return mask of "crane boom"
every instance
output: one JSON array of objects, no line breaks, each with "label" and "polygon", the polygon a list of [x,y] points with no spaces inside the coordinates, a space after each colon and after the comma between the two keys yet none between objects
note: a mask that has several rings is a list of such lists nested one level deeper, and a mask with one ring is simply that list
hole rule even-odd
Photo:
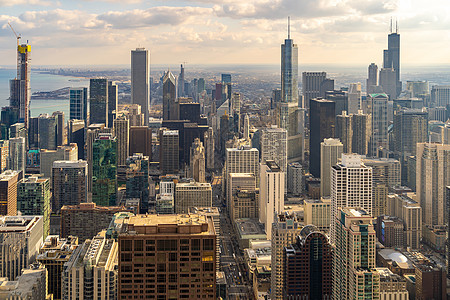
[{"label": "crane boom", "polygon": [[21,44],[20,43],[21,35],[16,33],[16,32],[10,23],[9,21],[8,24],[11,29],[16,37],[17,41],[17,45]]}]

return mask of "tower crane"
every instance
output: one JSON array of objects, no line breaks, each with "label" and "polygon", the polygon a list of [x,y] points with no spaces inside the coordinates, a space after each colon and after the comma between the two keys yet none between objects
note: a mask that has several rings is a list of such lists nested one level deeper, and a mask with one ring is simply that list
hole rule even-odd
[{"label": "tower crane", "polygon": [[10,23],[9,21],[8,24],[11,29],[16,37],[17,41],[17,44],[19,47],[20,43],[21,35],[16,33],[16,32]]}]

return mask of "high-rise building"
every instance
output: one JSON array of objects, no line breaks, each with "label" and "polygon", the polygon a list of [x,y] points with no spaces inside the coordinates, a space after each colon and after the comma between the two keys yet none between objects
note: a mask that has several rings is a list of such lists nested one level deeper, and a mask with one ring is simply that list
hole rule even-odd
[{"label": "high-rise building", "polygon": [[348,100],[347,109],[349,114],[356,114],[362,107],[361,100],[362,102],[361,92],[362,94],[361,83],[359,82],[357,83],[351,83],[349,87],[348,96]]},{"label": "high-rise building", "polygon": [[117,213],[128,211],[124,206],[99,206],[94,203],[80,203],[76,205],[64,205],[61,209],[61,232],[60,236],[63,238],[68,238],[71,236],[78,237],[80,243],[83,243],[86,239],[91,239],[97,235],[97,233],[104,229],[108,228],[114,215]]},{"label": "high-rise building", "polygon": [[[321,93],[321,89],[322,83],[326,80],[327,72],[302,72],[302,80],[303,98],[304,104],[304,108],[310,107],[310,101],[321,96],[320,91]],[[334,90],[334,87],[330,90]]]},{"label": "high-rise building", "polygon": [[69,109],[69,120],[82,120],[87,121],[88,99],[88,88],[71,88],[69,91],[70,106]]},{"label": "high-rise building", "polygon": [[367,155],[369,150],[369,145],[371,134],[371,130],[372,126],[371,123],[372,120],[370,115],[364,114],[362,110],[359,110],[357,114],[352,115],[352,152],[362,155]]},{"label": "high-rise building", "polygon": [[131,51],[131,83],[132,103],[140,105],[143,111],[144,117],[144,124],[134,125],[135,126],[148,125],[149,118],[150,100],[149,65],[149,55],[148,51],[144,48],[137,48]]},{"label": "high-rise building", "polygon": [[238,189],[231,195],[230,206],[230,219],[234,222],[238,219],[247,218],[254,219],[258,219],[259,213],[258,209],[259,205],[258,204],[258,200],[259,196],[257,191],[254,190]]},{"label": "high-rise building", "polygon": [[42,178],[38,175],[34,175],[20,180],[17,185],[17,210],[21,215],[36,216],[43,216],[43,238],[45,239],[49,233],[50,225],[51,200],[50,181],[48,178]]},{"label": "high-rise building", "polygon": [[212,189],[210,183],[188,182],[182,182],[175,185],[175,213],[180,214],[188,213],[191,207],[212,207]]},{"label": "high-rise building", "polygon": [[301,164],[297,162],[298,163],[290,163],[287,168],[287,190],[288,192],[298,196],[298,195],[302,194],[303,190],[303,168]]},{"label": "high-rise building", "polygon": [[402,83],[400,80],[400,36],[398,33],[398,27],[396,23],[395,33],[391,20],[391,32],[388,36],[388,49],[383,51],[383,68],[393,68],[395,75],[393,81],[397,89],[394,94],[390,94],[391,99],[395,98],[399,95],[402,90]]},{"label": "high-rise building", "polygon": [[278,165],[282,172],[287,173],[287,130],[280,128],[272,127],[270,128],[263,128],[261,131],[261,136],[260,140],[261,148],[261,162],[264,163],[269,160],[273,160]]},{"label": "high-rise building", "polygon": [[11,138],[9,141],[9,169],[14,170],[25,172],[26,160],[26,147],[25,138],[21,137],[16,137],[18,138]]},{"label": "high-rise building", "polygon": [[52,295],[47,292],[47,281],[48,277],[47,270],[43,266],[33,265],[31,266],[25,266],[26,269],[23,269],[19,277],[18,277],[12,281],[4,280],[7,278],[2,278],[1,282],[2,288],[0,291],[0,299],[51,299]]},{"label": "high-rise building", "polygon": [[140,213],[147,213],[149,208],[149,167],[150,169],[149,161],[149,157],[145,156],[141,153],[136,153],[126,159],[126,199],[139,199],[139,205]]},{"label": "high-rise building", "polygon": [[304,206],[303,204],[304,212],[304,223],[307,224],[316,226],[320,230],[329,232],[331,220],[330,218],[331,206],[331,201],[330,197],[324,198],[322,196],[320,200],[306,199],[304,201]]},{"label": "high-rise building", "polygon": [[215,154],[214,137],[213,128],[209,127],[207,131],[204,133],[204,137],[206,152],[206,168],[210,170],[214,169],[215,167]]},{"label": "high-rise building", "polygon": [[5,171],[8,167],[9,163],[9,140],[0,140],[0,172],[1,172]]},{"label": "high-rise building", "polygon": [[148,156],[151,160],[152,154],[152,129],[145,126],[131,126],[129,132],[129,154],[141,153],[145,156]]},{"label": "high-rise building", "polygon": [[432,86],[431,95],[431,102],[433,107],[445,107],[450,104],[450,85],[445,86],[441,86],[436,85]]},{"label": "high-rise building", "polygon": [[72,144],[73,143],[77,144],[78,152],[78,158],[80,158],[81,159],[85,157],[85,129],[86,121],[84,120],[80,120],[72,119],[68,121],[68,134],[67,136],[68,144]]},{"label": "high-rise building", "polygon": [[320,144],[326,138],[335,138],[335,102],[323,99],[312,99],[310,103],[310,162],[309,166],[310,172],[314,177],[321,177],[320,168],[320,161],[321,153]]},{"label": "high-rise building", "polygon": [[91,298],[110,300],[117,299],[118,265],[117,259],[118,255],[118,243],[115,239],[106,237],[104,230],[97,235],[87,240],[74,251],[68,261],[64,264],[62,272],[62,299],[75,299],[86,300]]},{"label": "high-rise building", "polygon": [[128,111],[128,118],[130,122],[130,126],[144,126],[144,113],[141,112],[141,106],[137,104],[133,104],[129,106]]},{"label": "high-rise building", "polygon": [[[125,165],[127,157],[129,156],[129,139],[130,129],[129,120],[124,116],[118,116],[113,122],[113,128],[114,134],[117,140],[117,166],[121,166]],[[138,143],[138,140],[135,140],[135,145],[134,143],[133,148],[142,143]],[[150,143],[150,150],[151,148],[151,141]],[[151,130],[150,133],[151,135]]]},{"label": "high-rise building", "polygon": [[66,123],[65,125],[64,112],[62,111],[57,111],[52,113],[52,118],[55,118],[56,122],[56,146],[61,146],[66,143],[65,139],[66,135],[65,130]]},{"label": "high-rise building", "polygon": [[199,183],[205,182],[205,147],[204,149],[203,144],[198,137],[197,137],[191,147],[190,154],[190,177],[194,179],[197,182],[201,182]]},{"label": "high-rise building", "polygon": [[399,161],[395,159],[389,158],[363,158],[362,161],[366,167],[372,167],[372,177],[374,183],[380,183],[385,185],[389,188],[401,185],[401,166]]},{"label": "high-rise building", "polygon": [[57,141],[57,119],[54,117],[47,114],[41,114],[38,121],[39,143],[39,148],[42,149],[55,150],[57,146],[56,139]]},{"label": "high-rise building", "polygon": [[243,139],[248,140],[250,137],[250,122],[248,114],[245,114],[244,121],[243,135]]},{"label": "high-rise building", "polygon": [[405,244],[404,241],[404,227],[403,220],[397,217],[393,217],[385,215],[377,216],[376,228],[378,241],[383,244],[386,248],[403,248]]},{"label": "high-rise building", "polygon": [[431,143],[417,143],[417,150],[416,181],[417,198],[422,208],[423,216],[423,223],[430,226],[437,225],[442,225],[446,224],[447,218],[445,215],[446,203],[446,195],[445,190],[446,186],[450,185],[450,145]]},{"label": "high-rise building", "polygon": [[285,213],[276,215],[272,228],[271,244],[272,248],[271,255],[271,278],[270,299],[275,299],[280,300],[284,299],[283,295],[283,291],[285,284],[285,274],[284,272],[285,268],[284,249],[295,242],[303,227],[300,217],[293,213]]},{"label": "high-rise building", "polygon": [[400,157],[416,155],[417,144],[425,142],[428,140],[428,113],[422,110],[410,109],[405,109],[398,111],[394,115],[394,125],[393,129],[394,139],[394,151],[398,153]]},{"label": "high-rise building", "polygon": [[347,112],[348,110],[348,91],[344,90],[329,90],[325,92],[325,94],[324,98],[327,100],[334,101],[335,103],[335,115],[339,115],[343,114],[343,111]]},{"label": "high-rise building", "polygon": [[281,214],[284,210],[285,179],[285,174],[276,163],[274,160],[267,160],[261,164],[260,171],[260,190],[259,213],[259,219],[261,223],[265,225],[265,229],[267,236],[272,236],[271,232],[272,230],[272,224],[276,215]]},{"label": "high-rise building", "polygon": [[227,183],[227,191],[226,189],[227,201],[228,207],[230,207],[230,215],[236,215],[233,211],[233,204],[231,203],[233,200],[233,195],[239,190],[243,190],[247,191],[252,192],[257,190],[256,181],[256,176],[251,173],[229,173],[226,179]]},{"label": "high-rise building", "polygon": [[378,157],[378,151],[381,149],[388,149],[388,96],[385,94],[370,94],[368,97],[369,104],[370,102],[372,119],[371,124],[371,134],[370,149],[369,154],[374,157]]},{"label": "high-rise building", "polygon": [[368,68],[368,77],[366,85],[366,92],[368,95],[375,92],[375,87],[378,86],[378,67],[375,63],[371,63]]},{"label": "high-rise building", "polygon": [[179,130],[169,130],[163,127],[160,132],[160,165],[161,173],[165,175],[166,174],[174,174],[178,173],[179,169]]},{"label": "high-rise building", "polygon": [[397,87],[397,83],[395,79],[396,73],[394,69],[392,68],[383,68],[380,70],[379,79],[379,84],[381,87],[384,93],[386,93],[391,101],[395,99],[396,99]]},{"label": "high-rise building", "polygon": [[117,139],[111,134],[100,134],[93,144],[93,167],[92,180],[92,202],[104,206],[112,206],[116,204],[117,182]]},{"label": "high-rise building", "polygon": [[340,139],[343,145],[343,152],[346,153],[353,153],[352,149],[353,133],[353,128],[352,123],[353,115],[348,115],[346,111],[342,111],[342,114],[336,116],[336,131],[335,129],[336,138]]},{"label": "high-rise building", "polygon": [[26,268],[35,261],[38,252],[43,240],[43,220],[42,216],[0,216],[0,277],[5,277],[9,280],[13,280],[19,276],[24,268]]},{"label": "high-rise building", "polygon": [[329,138],[324,140],[321,144],[321,151],[320,164],[321,172],[320,183],[321,197],[329,197],[331,194],[331,180],[332,166],[336,165],[341,158],[343,151],[343,144],[337,139]]},{"label": "high-rise building", "polygon": [[181,64],[180,69],[180,73],[178,77],[178,87],[177,85],[178,91],[177,90],[178,97],[184,97],[185,95],[185,69],[183,65],[184,64]]},{"label": "high-rise building", "polygon": [[50,185],[53,179],[52,171],[53,163],[56,161],[78,161],[78,149],[77,144],[72,144],[67,145],[58,147],[56,150],[49,150],[41,149],[40,154],[40,173],[43,177],[50,178]]},{"label": "high-rise building", "polygon": [[118,106],[118,87],[116,83],[112,81],[108,81],[108,120],[107,127],[112,128],[114,119],[116,118]]},{"label": "high-rise building", "polygon": [[177,104],[177,92],[176,87],[177,85],[175,76],[169,71],[167,71],[164,76],[163,81],[163,120],[177,120],[179,115]]},{"label": "high-rise building", "polygon": [[99,78],[97,79],[90,79],[90,84],[89,93],[90,91],[89,100],[90,105],[89,112],[89,124],[103,124],[108,125],[108,80],[105,78]]},{"label": "high-rise building", "polygon": [[[124,220],[123,230],[118,237],[119,249],[119,261],[118,300],[138,296],[146,297],[150,296],[167,299],[171,297],[178,299],[188,298],[195,299],[214,299],[216,295],[216,234],[212,218],[202,215],[139,215]],[[154,263],[142,264],[139,260],[140,254],[144,257],[158,257],[158,261]],[[150,275],[144,279],[148,283],[144,286],[141,282],[142,278],[135,276],[142,273]],[[186,261],[186,257],[191,257],[190,261]]]},{"label": "high-rise building", "polygon": [[0,215],[17,216],[17,185],[18,181],[22,179],[23,175],[20,171],[7,170],[0,174]]},{"label": "high-rise building", "polygon": [[43,265],[48,272],[48,293],[53,295],[53,299],[62,299],[62,272],[64,264],[69,260],[71,256],[78,246],[78,238],[76,237],[61,238],[58,236],[52,235],[47,237],[39,251],[39,254],[36,261]]},{"label": "high-rise building", "polygon": [[74,161],[68,161],[62,160],[53,162],[52,173],[52,186],[53,196],[52,211],[57,212],[65,205],[77,205],[81,203],[87,202],[87,183],[88,173],[87,162],[82,160]]},{"label": "high-rise building", "polygon": [[342,162],[332,167],[331,172],[331,239],[331,243],[334,244],[337,242],[336,229],[336,218],[338,218],[339,209],[346,207],[359,207],[365,210],[370,216],[372,212],[372,169],[364,165],[360,155],[352,154],[342,154]]},{"label": "high-rise building", "polygon": [[25,124],[25,128],[28,128],[31,93],[30,81],[31,69],[30,62],[30,58],[31,46],[27,44],[17,44],[17,75],[16,79],[10,80],[10,106],[19,109],[19,121]]},{"label": "high-rise building", "polygon": [[297,238],[296,242],[285,248],[284,253],[285,277],[283,295],[284,299],[331,299],[332,293],[332,247],[329,242],[328,237],[314,225],[307,225],[301,230],[300,234]]},{"label": "high-rise building", "polygon": [[333,218],[332,223],[336,229],[336,237],[335,248],[333,254],[332,274],[333,280],[333,299],[379,299],[380,289],[380,277],[378,272],[374,270],[376,263],[376,234],[373,224],[373,219],[370,214],[360,208],[346,207],[339,209]]}]

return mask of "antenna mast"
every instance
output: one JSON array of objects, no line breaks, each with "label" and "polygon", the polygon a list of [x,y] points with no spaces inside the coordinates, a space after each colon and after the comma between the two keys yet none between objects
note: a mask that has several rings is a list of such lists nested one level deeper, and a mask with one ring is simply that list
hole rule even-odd
[{"label": "antenna mast", "polygon": [[288,39],[290,39],[290,16],[288,16]]}]

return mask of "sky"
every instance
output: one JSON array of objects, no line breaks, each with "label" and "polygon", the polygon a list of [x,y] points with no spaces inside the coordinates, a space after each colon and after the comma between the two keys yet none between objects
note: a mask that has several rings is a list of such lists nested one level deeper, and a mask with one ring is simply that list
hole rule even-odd
[{"label": "sky", "polygon": [[28,40],[32,47],[32,64],[37,66],[126,65],[130,65],[130,50],[140,46],[151,50],[151,64],[178,64],[184,62],[188,64],[280,64],[280,47],[287,35],[287,16],[291,17],[291,37],[299,48],[299,64],[324,64],[367,65],[373,62],[382,64],[382,51],[386,48],[391,18],[398,21],[398,30],[401,35],[401,63],[409,65],[427,65],[450,64],[450,6],[446,0],[192,0],[0,0],[0,65],[14,65],[16,57],[15,38],[7,23],[11,22],[15,30],[22,35],[22,41]]}]

